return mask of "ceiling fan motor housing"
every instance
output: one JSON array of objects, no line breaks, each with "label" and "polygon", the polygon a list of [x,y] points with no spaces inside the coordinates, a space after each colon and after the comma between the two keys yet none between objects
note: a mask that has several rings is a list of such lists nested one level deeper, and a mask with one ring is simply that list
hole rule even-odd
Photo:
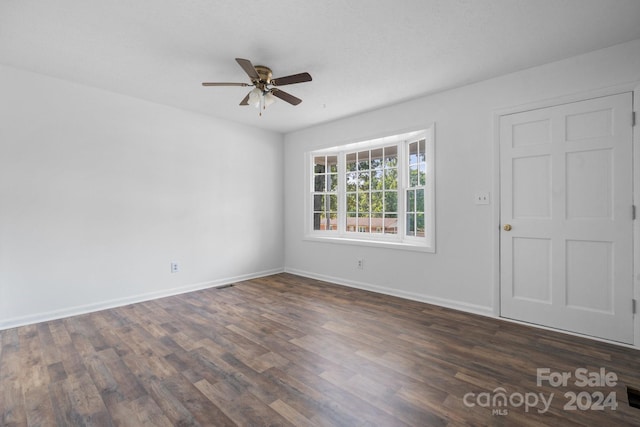
[{"label": "ceiling fan motor housing", "polygon": [[255,83],[262,83],[263,85],[267,85],[271,83],[272,75],[272,70],[265,66],[257,65],[254,67],[259,76],[260,80]]}]

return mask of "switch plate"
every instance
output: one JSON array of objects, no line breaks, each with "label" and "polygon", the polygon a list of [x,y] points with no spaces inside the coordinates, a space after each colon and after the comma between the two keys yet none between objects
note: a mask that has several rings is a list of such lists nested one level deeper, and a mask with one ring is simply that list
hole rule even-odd
[{"label": "switch plate", "polygon": [[490,193],[488,192],[479,192],[475,194],[474,198],[475,204],[480,205],[488,205],[490,202]]}]

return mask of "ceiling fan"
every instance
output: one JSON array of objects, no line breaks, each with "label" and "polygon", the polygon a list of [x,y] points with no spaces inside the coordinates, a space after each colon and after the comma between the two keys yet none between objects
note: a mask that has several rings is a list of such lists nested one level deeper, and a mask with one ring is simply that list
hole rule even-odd
[{"label": "ceiling fan", "polygon": [[300,104],[302,100],[280,89],[279,86],[311,81],[312,77],[309,73],[305,72],[278,78],[273,78],[271,69],[265,66],[259,65],[254,66],[248,59],[236,58],[237,62],[250,78],[251,83],[207,82],[202,83],[203,86],[241,86],[243,87],[254,86],[254,89],[248,93],[239,105],[253,105],[262,110],[274,102],[276,97],[294,105]]}]

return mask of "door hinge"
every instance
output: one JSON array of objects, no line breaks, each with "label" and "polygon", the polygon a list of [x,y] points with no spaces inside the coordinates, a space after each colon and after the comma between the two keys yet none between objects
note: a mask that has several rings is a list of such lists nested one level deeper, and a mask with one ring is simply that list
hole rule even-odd
[{"label": "door hinge", "polygon": [[637,313],[637,305],[636,301],[637,301],[636,299],[632,299],[632,313],[635,314]]},{"label": "door hinge", "polygon": [[632,113],[632,124],[631,122],[632,127],[636,125],[636,113],[634,110]]},{"label": "door hinge", "polygon": [[636,206],[634,205],[632,205],[632,220],[636,220]]}]

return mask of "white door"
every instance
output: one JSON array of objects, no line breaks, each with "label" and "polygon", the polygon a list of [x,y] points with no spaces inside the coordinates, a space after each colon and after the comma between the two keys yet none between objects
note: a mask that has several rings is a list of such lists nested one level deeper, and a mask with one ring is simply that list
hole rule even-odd
[{"label": "white door", "polygon": [[632,92],[500,116],[501,230],[500,248],[501,290],[500,316],[626,343],[633,342],[632,282],[633,270],[632,247]]}]

